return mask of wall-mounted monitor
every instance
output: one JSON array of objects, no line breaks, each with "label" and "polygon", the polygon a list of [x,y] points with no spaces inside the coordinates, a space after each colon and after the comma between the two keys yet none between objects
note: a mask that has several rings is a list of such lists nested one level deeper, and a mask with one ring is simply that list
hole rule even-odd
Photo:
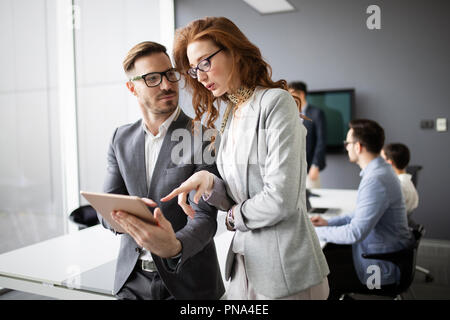
[{"label": "wall-mounted monitor", "polygon": [[355,89],[335,89],[331,90],[309,91],[307,95],[308,104],[313,105],[323,110],[326,118],[327,126],[327,151],[339,151],[343,150],[343,142],[346,138],[349,127],[348,126],[350,119],[351,121],[354,108],[354,101]]}]

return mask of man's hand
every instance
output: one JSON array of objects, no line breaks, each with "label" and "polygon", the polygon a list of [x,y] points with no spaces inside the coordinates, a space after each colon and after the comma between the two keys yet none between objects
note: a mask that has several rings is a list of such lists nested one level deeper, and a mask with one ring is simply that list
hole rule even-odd
[{"label": "man's hand", "polygon": [[319,176],[319,168],[314,165],[313,164],[310,168],[309,172],[308,174],[310,179],[313,181],[317,180]]},{"label": "man's hand", "polygon": [[181,252],[182,248],[182,244],[176,237],[171,224],[164,216],[162,212],[159,208],[156,208],[154,212],[154,216],[158,223],[157,225],[148,223],[124,211],[117,211],[113,212],[112,217],[136,242],[140,246],[157,255],[162,258],[169,258],[175,256]]},{"label": "man's hand", "polygon": [[211,192],[213,187],[214,181],[214,175],[204,169],[192,175],[189,179],[182,183],[179,187],[175,189],[168,195],[160,200],[164,202],[169,201],[178,195],[178,203],[183,210],[189,217],[193,219],[195,214],[194,210],[187,202],[187,198],[190,191],[195,190],[197,191],[194,197],[194,201],[197,205],[200,199],[203,194],[207,194]]},{"label": "man's hand", "polygon": [[317,227],[318,226],[328,226],[328,224],[327,220],[326,220],[321,217],[316,215],[316,216],[311,217],[310,219],[313,225]]}]

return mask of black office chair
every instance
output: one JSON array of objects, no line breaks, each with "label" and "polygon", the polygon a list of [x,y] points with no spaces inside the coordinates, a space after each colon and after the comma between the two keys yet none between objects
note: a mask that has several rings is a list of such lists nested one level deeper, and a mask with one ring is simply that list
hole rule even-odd
[{"label": "black office chair", "polygon": [[77,225],[79,230],[80,230],[99,224],[99,222],[96,211],[92,206],[88,205],[83,205],[73,211],[72,212],[69,217],[69,220],[73,221]]},{"label": "black office chair", "polygon": [[[407,291],[414,279],[416,267],[416,261],[417,253],[420,241],[423,236],[425,231],[423,225],[418,225],[418,227],[413,230],[414,240],[412,245],[402,250],[394,252],[377,254],[367,254],[363,253],[362,257],[366,259],[375,259],[389,261],[393,263],[399,267],[401,275],[399,283],[382,286],[380,289],[370,289],[366,287],[361,287],[360,290],[351,293],[381,296],[393,298],[396,300],[402,300],[403,298],[402,294]],[[349,296],[345,295],[340,298],[345,301]]]},{"label": "black office chair", "polygon": [[[411,180],[416,188],[417,188],[418,180],[418,175],[420,171],[423,167],[419,165],[408,165],[406,169],[407,173],[411,174]],[[432,275],[429,270],[417,265],[416,270],[420,272],[425,274],[425,281],[428,282],[432,282],[434,279]],[[408,223],[410,227],[410,228],[414,228],[418,225],[417,224],[411,217],[412,213],[411,215],[408,215]]]}]

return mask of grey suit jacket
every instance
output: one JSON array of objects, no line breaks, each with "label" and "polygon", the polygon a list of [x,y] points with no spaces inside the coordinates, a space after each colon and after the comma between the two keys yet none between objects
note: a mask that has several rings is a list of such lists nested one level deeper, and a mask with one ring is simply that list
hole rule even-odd
[{"label": "grey suit jacket", "polygon": [[[257,292],[271,298],[278,298],[292,295],[322,282],[329,272],[328,266],[313,226],[307,215],[305,193],[306,165],[305,142],[306,129],[299,120],[298,109],[291,95],[286,90],[257,88],[249,103],[247,117],[240,119],[246,123],[241,125],[247,129],[246,134],[240,138],[238,143],[244,145],[240,150],[245,150],[238,157],[242,163],[248,163],[237,176],[241,179],[233,185],[239,186],[239,190],[232,190],[245,200],[239,203],[235,209],[235,225],[238,232],[244,233],[244,245],[245,265],[248,278]],[[213,191],[207,201],[222,210],[227,210],[236,202],[227,183],[216,177]],[[229,137],[226,130],[222,138],[217,157],[217,166],[222,178],[226,169],[227,155],[222,151]],[[227,258],[225,276],[229,280],[234,259],[231,245]],[[231,121],[228,121],[227,129]]]},{"label": "grey suit jacket", "polygon": [[[182,257],[175,270],[169,267],[167,260],[152,254],[153,259],[160,275],[169,292],[177,299],[218,299],[224,294],[224,287],[218,262],[213,238],[217,228],[217,209],[200,200],[198,205],[190,201],[196,212],[195,219],[189,219],[178,204],[176,198],[164,203],[159,201],[162,197],[168,194],[198,170],[207,170],[213,173],[217,173],[216,165],[196,164],[208,142],[202,143],[201,132],[197,132],[201,137],[196,140],[191,133],[191,119],[180,110],[180,114],[169,127],[165,137],[153,172],[151,184],[148,191],[146,180],[144,133],[141,119],[133,124],[125,125],[116,129],[109,147],[107,173],[103,192],[147,197],[157,202],[164,215],[171,223],[178,239],[182,242]],[[120,250],[117,262],[114,290],[114,295],[120,290],[130,275],[139,257],[138,246],[132,237],[127,234],[122,234]],[[181,151],[178,139],[172,142],[172,137],[176,137],[174,131],[178,129],[186,129],[189,134],[187,138],[191,140],[191,148]],[[174,163],[171,157],[173,149],[179,158],[181,163]],[[109,225],[98,215],[100,220],[105,227],[111,229]]]}]

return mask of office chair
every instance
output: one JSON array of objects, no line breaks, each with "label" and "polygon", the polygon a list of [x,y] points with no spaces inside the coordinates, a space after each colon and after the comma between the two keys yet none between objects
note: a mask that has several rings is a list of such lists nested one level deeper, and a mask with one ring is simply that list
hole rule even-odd
[{"label": "office chair", "polygon": [[[411,174],[411,180],[416,188],[417,190],[418,178],[418,174],[419,172],[423,167],[419,165],[408,165],[406,169],[407,173]],[[425,274],[425,281],[428,282],[432,282],[434,279],[429,270],[417,265],[416,270],[420,272]],[[413,219],[411,219],[409,215],[408,217],[408,221],[410,228],[414,228],[417,224],[415,223]]]},{"label": "office chair", "polygon": [[[362,257],[366,259],[375,259],[389,261],[393,263],[399,267],[401,275],[399,283],[382,286],[380,289],[373,289],[371,290],[366,287],[362,287],[357,291],[351,293],[365,294],[388,297],[394,298],[396,300],[402,300],[403,298],[402,294],[407,291],[414,279],[416,267],[416,261],[417,253],[420,241],[424,234],[425,230],[422,225],[418,225],[412,232],[414,237],[414,242],[407,248],[395,252],[376,254],[369,254],[363,253]],[[347,294],[341,296],[341,300],[346,300]]]},{"label": "office chair", "polygon": [[79,230],[80,230],[99,224],[99,222],[96,211],[92,206],[88,205],[83,205],[73,211],[72,212],[69,217],[69,220],[73,221],[77,225]]}]

